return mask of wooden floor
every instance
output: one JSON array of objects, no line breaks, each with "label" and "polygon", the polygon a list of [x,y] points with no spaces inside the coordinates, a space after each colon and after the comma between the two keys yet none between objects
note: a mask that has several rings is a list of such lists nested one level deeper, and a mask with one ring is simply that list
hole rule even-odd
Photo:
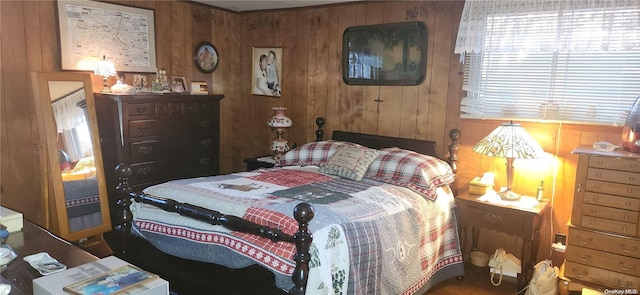
[{"label": "wooden floor", "polygon": [[[465,267],[465,277],[461,280],[455,279],[450,279],[437,285],[423,295],[457,295],[461,294],[468,295],[513,295],[517,293],[516,283],[503,280],[500,286],[493,286],[490,281],[490,276],[487,268],[480,268],[469,265]],[[524,295],[524,292],[519,293]]]}]

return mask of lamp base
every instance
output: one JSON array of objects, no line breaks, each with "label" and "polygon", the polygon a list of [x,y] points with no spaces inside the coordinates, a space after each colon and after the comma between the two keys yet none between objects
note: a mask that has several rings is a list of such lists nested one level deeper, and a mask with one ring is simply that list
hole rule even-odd
[{"label": "lamp base", "polygon": [[521,195],[510,190],[505,190],[498,193],[498,195],[502,200],[511,201],[516,201],[520,199],[521,197]]}]

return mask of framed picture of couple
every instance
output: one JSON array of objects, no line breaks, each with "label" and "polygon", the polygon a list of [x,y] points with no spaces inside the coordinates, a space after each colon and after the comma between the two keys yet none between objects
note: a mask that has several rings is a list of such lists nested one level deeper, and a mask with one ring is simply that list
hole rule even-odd
[{"label": "framed picture of couple", "polygon": [[252,95],[273,96],[277,97],[281,96],[282,90],[281,76],[282,62],[282,57],[283,49],[280,47],[253,47],[252,56]]}]

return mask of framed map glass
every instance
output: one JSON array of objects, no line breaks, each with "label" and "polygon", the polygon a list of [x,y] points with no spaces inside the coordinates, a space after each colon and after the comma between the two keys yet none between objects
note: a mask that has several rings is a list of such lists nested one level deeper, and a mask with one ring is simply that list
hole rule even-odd
[{"label": "framed map glass", "polygon": [[154,11],[150,9],[139,8],[94,1],[81,1],[57,0],[61,58],[63,70],[93,70],[96,62],[104,58],[114,63],[117,71],[132,72],[147,72],[154,73],[156,69],[156,57]]}]

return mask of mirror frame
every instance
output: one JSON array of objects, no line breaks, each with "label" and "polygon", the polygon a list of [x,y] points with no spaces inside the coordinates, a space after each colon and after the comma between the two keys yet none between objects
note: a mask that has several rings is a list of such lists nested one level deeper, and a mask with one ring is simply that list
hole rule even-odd
[{"label": "mirror frame", "polygon": [[[91,78],[90,74],[63,72],[33,72],[32,78],[35,106],[38,121],[42,150],[41,161],[42,165],[41,169],[46,171],[43,175],[43,195],[46,210],[51,214],[45,214],[47,218],[45,222],[49,225],[51,231],[62,238],[71,241],[77,241],[107,232],[111,230],[111,222],[100,141],[100,137],[98,132],[96,110]],[[102,217],[102,224],[96,227],[88,228],[73,232],[70,231],[64,190],[56,142],[57,136],[57,130],[51,103],[49,81],[65,81],[82,82],[84,86],[89,128],[91,133],[98,186],[100,209]]]}]

